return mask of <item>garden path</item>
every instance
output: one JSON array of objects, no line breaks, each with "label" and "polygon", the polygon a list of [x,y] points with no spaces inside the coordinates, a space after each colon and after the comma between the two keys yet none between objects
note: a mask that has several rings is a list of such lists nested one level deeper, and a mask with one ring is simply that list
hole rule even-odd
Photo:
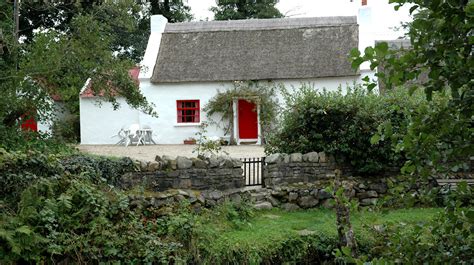
[{"label": "garden path", "polygon": [[[150,161],[154,160],[156,155],[167,155],[173,157],[180,156],[191,157],[195,157],[198,155],[192,151],[196,148],[196,145],[157,145],[135,146],[128,146],[128,147],[113,145],[77,145],[78,149],[84,152],[92,154],[119,157],[127,156],[136,159]],[[223,146],[221,150],[228,152],[231,157],[237,158],[264,157],[264,150],[263,146],[253,145],[241,145],[239,146]]]}]

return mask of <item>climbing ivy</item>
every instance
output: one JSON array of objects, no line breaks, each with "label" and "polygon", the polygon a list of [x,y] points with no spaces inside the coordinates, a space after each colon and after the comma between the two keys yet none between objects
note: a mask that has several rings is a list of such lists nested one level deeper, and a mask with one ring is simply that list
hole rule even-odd
[{"label": "climbing ivy", "polygon": [[[233,118],[234,114],[233,105],[234,100],[244,99],[257,105],[260,107],[260,123],[262,135],[260,137],[264,139],[267,134],[271,131],[279,109],[278,101],[276,95],[277,90],[281,89],[283,85],[279,83],[274,83],[270,81],[266,82],[248,81],[235,81],[232,88],[223,91],[219,91],[205,106],[204,109],[211,124],[215,124],[219,127],[223,128],[226,135],[231,135],[231,143],[235,143],[232,133],[234,127]],[[221,118],[217,120],[215,114]]]}]

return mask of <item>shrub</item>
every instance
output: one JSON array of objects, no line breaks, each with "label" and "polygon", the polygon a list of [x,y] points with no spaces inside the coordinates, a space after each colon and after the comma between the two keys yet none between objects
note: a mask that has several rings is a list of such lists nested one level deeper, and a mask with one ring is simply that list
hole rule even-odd
[{"label": "shrub", "polygon": [[78,143],[80,140],[80,124],[79,115],[72,115],[65,119],[55,121],[52,129],[54,138],[60,141],[70,143]]},{"label": "shrub", "polygon": [[[356,264],[390,264],[394,263],[401,264],[474,264],[474,247],[473,249],[474,235],[472,232],[474,228],[474,209],[471,208],[473,202],[471,190],[464,181],[458,188],[458,194],[446,199],[447,206],[434,219],[421,222],[414,225],[402,222],[385,224],[371,229],[375,239],[370,249],[361,256],[356,258],[351,255],[350,251],[346,248],[341,251],[336,251],[337,258],[342,259],[345,263]],[[466,198],[468,202],[467,208],[461,206],[466,203]],[[466,196],[470,196],[469,200]]]},{"label": "shrub", "polygon": [[75,149],[67,145],[63,142],[56,139],[50,137],[50,135],[40,132],[24,131],[17,128],[6,127],[0,123],[0,147],[8,151],[19,151],[26,152],[32,150],[44,153],[56,153],[70,154],[76,152]]},{"label": "shrub", "polygon": [[134,171],[133,161],[129,158],[113,159],[102,157],[95,157],[81,154],[65,155],[44,153],[40,151],[16,152],[8,152],[4,149],[0,149],[0,194],[2,194],[0,201],[4,203],[3,207],[16,208],[16,204],[19,200],[20,195],[24,189],[42,179],[58,179],[68,177],[81,178],[89,180],[96,184],[105,183],[113,185],[117,184],[118,180],[124,173]]},{"label": "shrub", "polygon": [[1,262],[9,262],[62,263],[98,263],[102,261],[113,263],[121,262],[134,264],[149,263],[168,263],[181,244],[161,241],[157,229],[157,223],[144,223],[139,214],[129,209],[129,198],[120,191],[110,190],[107,186],[94,184],[88,180],[68,178],[43,179],[30,186],[22,193],[18,214],[0,214],[0,252]]},{"label": "shrub", "polygon": [[278,131],[272,134],[266,146],[266,153],[291,153],[298,152],[305,153],[314,151],[318,152],[323,151],[334,156],[337,161],[351,164],[355,171],[360,174],[380,173],[389,168],[400,166],[403,161],[403,155],[395,152],[392,147],[390,140],[380,141],[375,145],[371,145],[371,138],[378,130],[379,125],[387,120],[391,120],[391,129],[394,133],[403,134],[407,124],[407,114],[414,109],[416,105],[423,101],[418,97],[409,97],[407,93],[396,91],[380,96],[357,87],[348,90],[344,95],[341,90],[335,92],[319,91],[304,83],[301,88],[292,93],[285,92],[286,107],[282,114],[282,120]]},{"label": "shrub", "polygon": [[100,183],[105,182],[112,185],[117,185],[119,180],[124,173],[135,171],[135,166],[132,160],[128,157],[118,158],[109,158],[105,157],[80,154],[75,154],[73,155],[67,156],[61,159],[61,165],[64,169],[67,172],[74,175],[82,175],[96,183]]},{"label": "shrub", "polygon": [[58,178],[61,173],[61,168],[59,158],[57,155],[51,155],[40,152],[33,151],[27,152],[8,152],[4,149],[0,149],[0,194],[2,194],[0,201],[6,204],[2,207],[7,207],[16,208],[16,202],[18,202],[21,192],[27,187],[42,178]]}]

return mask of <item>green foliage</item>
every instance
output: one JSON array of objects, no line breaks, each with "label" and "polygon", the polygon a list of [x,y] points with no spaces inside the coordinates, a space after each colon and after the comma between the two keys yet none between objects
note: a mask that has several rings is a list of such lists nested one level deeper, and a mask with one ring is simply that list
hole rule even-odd
[{"label": "green foliage", "polygon": [[41,263],[49,261],[55,263],[59,262],[96,263],[101,261],[114,262],[124,261],[128,263],[167,263],[172,253],[178,249],[180,245],[172,242],[162,242],[156,232],[156,226],[149,223],[144,224],[138,214],[129,210],[128,197],[121,193],[99,185],[95,185],[88,181],[68,178],[59,179],[43,179],[27,188],[22,194],[18,213],[11,215],[2,214],[0,221],[0,256],[3,262],[19,262],[23,261]]},{"label": "green foliage", "polygon": [[223,218],[223,222],[229,222],[232,227],[237,229],[249,224],[255,215],[255,212],[251,203],[245,200],[237,204],[226,201],[222,205],[218,206],[214,213],[212,218],[217,217]]},{"label": "green foliage", "polygon": [[384,141],[375,141],[371,138],[377,132],[380,125],[390,119],[393,134],[404,136],[407,124],[407,116],[424,101],[418,98],[410,98],[407,94],[397,90],[384,96],[380,96],[357,87],[348,90],[344,95],[341,90],[336,92],[318,91],[306,83],[300,88],[291,93],[285,92],[286,107],[282,113],[282,120],[278,130],[272,134],[265,148],[267,153],[292,153],[297,152],[306,153],[314,151],[319,152],[323,151],[334,156],[336,160],[345,162],[353,166],[354,171],[361,174],[379,173],[400,165],[404,162],[403,154],[394,152],[389,138]]},{"label": "green foliage", "polygon": [[115,185],[124,173],[134,171],[134,166],[132,160],[125,158],[117,160],[113,160],[101,157],[94,157],[78,154],[67,155],[41,152],[32,150],[27,152],[8,152],[0,148],[0,194],[2,194],[2,207],[16,209],[21,193],[29,186],[43,179],[56,179],[67,178],[71,176],[75,178],[85,179],[96,184],[106,184]]},{"label": "green foliage", "polygon": [[79,134],[80,136],[80,121],[79,116],[74,115],[61,120],[55,120],[52,129],[52,137],[57,140],[67,143],[79,143],[80,141]]},{"label": "green foliage", "polygon": [[228,155],[227,151],[222,151],[222,147],[221,140],[219,139],[211,139],[206,135],[207,133],[208,122],[202,122],[200,126],[199,125],[200,129],[195,135],[197,136],[197,146],[193,151],[193,153],[197,153],[197,157],[201,158],[213,156],[217,156],[221,153]]},{"label": "green foliage", "polygon": [[[433,264],[473,264],[474,251],[473,247],[474,237],[472,232],[474,221],[474,211],[471,209],[465,209],[448,207],[444,213],[431,222],[417,225],[411,230],[407,230],[405,223],[395,227],[392,231],[388,230],[386,234],[391,234],[390,241],[386,243],[380,256],[387,260],[394,260],[403,263],[411,262],[418,263],[429,262]],[[416,244],[416,248],[410,247]]]},{"label": "green foliage", "polygon": [[[410,11],[414,17],[413,21],[407,25],[408,31],[407,35],[411,43],[411,48],[398,51],[389,49],[387,43],[379,43],[372,47],[367,47],[363,56],[356,50],[352,50],[351,55],[354,69],[367,60],[373,69],[382,64],[385,70],[376,74],[379,80],[383,82],[388,89],[403,85],[412,92],[419,88],[423,88],[428,101],[438,94],[442,96],[450,92],[449,101],[437,106],[427,106],[411,118],[406,136],[395,142],[396,148],[405,152],[409,160],[404,168],[406,172],[420,174],[426,177],[434,172],[446,174],[467,168],[465,162],[474,152],[474,134],[472,129],[474,109],[474,69],[472,29],[474,25],[474,1],[432,1],[410,0],[390,0],[396,4],[395,8],[408,4],[412,4]],[[373,87],[375,83],[368,83],[369,87]],[[390,137],[390,132],[383,132]]]},{"label": "green foliage", "polygon": [[420,109],[420,114],[412,117],[407,134],[396,142],[396,148],[403,151],[409,160],[404,166],[403,170],[408,173],[417,173],[425,177],[435,174],[451,174],[469,170],[469,158],[474,152],[474,131],[472,118],[467,118],[449,103],[441,105],[431,104]]},{"label": "green foliage", "polygon": [[[461,208],[463,202],[456,199],[448,199],[448,203],[443,212],[439,213],[433,220],[425,220],[414,225],[410,225],[404,222],[388,223],[371,230],[375,236],[375,240],[369,252],[359,258],[355,258],[346,249],[338,253],[338,258],[350,263],[359,264],[387,264],[394,263],[403,264],[407,263],[412,264],[420,264],[424,263],[435,264],[472,264],[474,261],[474,235],[472,232],[474,228],[474,209],[470,208]],[[463,195],[468,195],[472,196],[472,192],[467,190],[469,189],[465,183],[459,186],[457,191]]]},{"label": "green foliage", "polygon": [[167,18],[170,23],[190,21],[194,18],[191,12],[191,8],[185,4],[186,0],[149,0],[151,8],[150,9],[150,13],[154,15],[156,14],[160,14]]},{"label": "green foliage", "polygon": [[130,158],[126,157],[115,159],[105,157],[84,155],[82,154],[77,154],[75,155],[67,156],[61,159],[61,165],[66,173],[69,173],[75,175],[81,175],[95,183],[107,183],[116,186],[124,173],[135,171],[135,166],[133,162]]},{"label": "green foliage", "polygon": [[235,139],[233,139],[233,129],[235,125],[233,121],[234,114],[233,109],[233,102],[239,99],[243,99],[253,103],[260,107],[260,122],[262,133],[264,138],[274,129],[275,119],[279,111],[279,106],[276,97],[277,91],[282,89],[282,85],[269,82],[251,82],[235,81],[232,88],[224,91],[219,91],[206,105],[203,110],[207,112],[208,119],[211,123],[221,127],[224,129],[226,135],[231,135],[231,143],[235,143]]},{"label": "green foliage", "polygon": [[[254,217],[244,226],[234,226],[214,212],[209,213],[216,218],[203,219],[198,218],[198,226],[199,250],[197,263],[208,264],[213,263],[224,264],[317,264],[334,262],[333,251],[338,248],[338,243],[334,211],[323,209],[289,212],[274,209],[270,211],[262,211],[256,212]],[[414,227],[418,222],[431,220],[440,210],[436,209],[407,209],[403,210],[394,210],[388,213],[356,212],[352,215],[352,220],[357,237],[361,253],[370,253],[376,242],[373,235],[372,227],[377,227],[392,222],[405,222],[407,228]]]},{"label": "green foliage", "polygon": [[215,6],[210,9],[214,14],[214,20],[230,20],[249,19],[280,18],[285,16],[274,6],[278,3],[278,0],[259,0],[255,1],[245,0],[217,0],[216,2],[217,6]]},{"label": "green foliage", "polygon": [[[121,55],[120,51],[130,51],[134,49],[125,43],[120,44],[124,35],[128,36],[136,29],[140,8],[134,1],[106,1],[98,5],[91,4],[82,10],[80,3],[72,6],[75,13],[68,9],[70,4],[57,3],[57,10],[54,3],[45,3],[41,1],[27,1],[21,5],[33,14],[41,13],[38,18],[45,18],[44,28],[39,28],[23,42],[17,43],[11,35],[12,17],[5,12],[0,13],[0,24],[3,35],[3,52],[0,56],[0,87],[2,94],[0,101],[0,122],[6,127],[16,127],[19,118],[26,113],[40,120],[50,117],[52,108],[51,96],[60,96],[73,116],[79,113],[78,94],[88,78],[92,78],[92,87],[95,94],[103,94],[100,100],[111,101],[115,108],[119,107],[115,97],[122,96],[132,106],[152,115],[156,115],[151,105],[137,88],[137,84],[129,77],[128,71],[135,63],[125,55]],[[36,9],[37,5],[44,5],[45,9]],[[11,10],[11,4],[5,4],[9,7],[4,10]],[[58,16],[48,16],[56,11]],[[21,18],[29,17],[21,15]]]},{"label": "green foliage", "polygon": [[45,153],[62,153],[66,154],[73,153],[75,149],[65,144],[57,139],[49,137],[47,134],[29,131],[24,131],[17,128],[6,127],[0,124],[0,147],[8,151],[20,151],[25,152],[30,151],[35,151]]}]

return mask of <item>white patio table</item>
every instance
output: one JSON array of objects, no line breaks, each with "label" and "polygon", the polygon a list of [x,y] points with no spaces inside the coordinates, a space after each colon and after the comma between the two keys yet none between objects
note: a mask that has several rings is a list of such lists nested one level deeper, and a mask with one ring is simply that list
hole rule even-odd
[{"label": "white patio table", "polygon": [[137,146],[141,144],[145,145],[148,144],[156,144],[152,137],[153,131],[150,126],[146,125],[132,124],[131,125],[122,127],[116,136],[117,136],[121,139],[115,145],[123,145],[127,146],[135,142]]}]

